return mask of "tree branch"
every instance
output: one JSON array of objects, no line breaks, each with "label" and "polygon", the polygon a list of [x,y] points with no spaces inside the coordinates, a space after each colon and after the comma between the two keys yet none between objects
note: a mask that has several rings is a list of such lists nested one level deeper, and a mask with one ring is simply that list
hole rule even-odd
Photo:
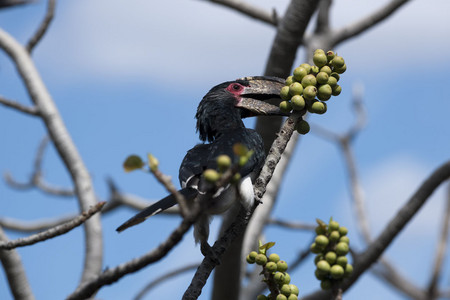
[{"label": "tree branch", "polygon": [[[363,253],[354,256],[354,270],[351,276],[343,282],[342,287],[344,291],[351,287],[368,268],[376,261],[405,226],[415,215],[435,190],[444,182],[450,178],[450,161],[447,161],[433,172],[422,184],[413,195],[403,206],[387,225],[377,238],[368,245]],[[304,300],[319,299],[326,297],[329,293],[322,291],[308,295],[303,298]]]},{"label": "tree branch", "polygon": [[68,222],[49,229],[43,232],[38,233],[25,238],[20,238],[16,240],[12,240],[7,242],[0,242],[0,250],[9,250],[13,249],[17,247],[21,247],[30,245],[47,240],[66,233],[79,226],[82,224],[96,213],[99,212],[106,202],[100,202],[98,204],[74,219]]},{"label": "tree branch", "polygon": [[163,282],[176,276],[180,275],[185,272],[191,271],[197,268],[200,263],[199,261],[198,263],[194,263],[181,267],[162,275],[160,275],[154,280],[149,283],[135,296],[134,300],[138,300],[143,299],[144,296],[152,289]]},{"label": "tree branch", "polygon": [[[20,256],[16,250],[0,250],[0,260],[3,266],[7,280],[8,280],[10,290],[15,299],[26,300],[33,300],[35,299],[28,281],[25,270],[22,263]],[[6,242],[9,240],[0,226],[0,242]]]},{"label": "tree branch", "polygon": [[444,264],[444,260],[448,241],[449,237],[450,223],[450,182],[448,185],[446,199],[446,206],[442,223],[441,233],[436,250],[435,260],[429,284],[427,289],[428,299],[434,299],[438,297],[438,282],[442,272],[442,268]]},{"label": "tree branch", "polygon": [[182,300],[191,300],[196,299],[200,296],[202,289],[214,268],[219,262],[223,254],[237,236],[239,236],[245,229],[251,216],[263,197],[268,183],[269,182],[285,148],[294,131],[294,127],[299,119],[306,111],[302,111],[301,114],[292,114],[286,121],[280,132],[279,136],[274,142],[265,161],[265,163],[258,177],[255,182],[254,188],[255,194],[255,204],[248,212],[242,207],[237,218],[221,237],[214,244],[211,251],[212,255],[207,255],[203,260],[192,280],[190,285],[183,296]]},{"label": "tree branch", "polygon": [[240,0],[209,0],[209,2],[221,5],[232,9],[252,18],[256,19],[270,25],[277,26],[279,21],[275,8],[272,12],[268,12],[261,8],[245,2]]},{"label": "tree branch", "polygon": [[39,27],[33,36],[31,37],[26,46],[26,49],[30,54],[34,48],[42,38],[47,31],[52,20],[53,20],[55,9],[56,4],[56,0],[48,0],[47,9],[46,14]]},{"label": "tree branch", "polygon": [[[97,202],[89,173],[82,160],[59,113],[29,54],[24,47],[17,42],[14,38],[0,28],[0,47],[8,54],[15,64],[20,75],[33,102],[39,111],[48,131],[50,137],[53,142],[58,153],[71,176],[74,183],[76,193],[78,197],[80,209],[84,211],[97,204]],[[81,282],[86,281],[100,273],[102,268],[103,244],[101,224],[99,215],[95,215],[85,223],[85,255],[84,266],[82,274]]]},{"label": "tree branch", "polygon": [[1,104],[7,107],[15,109],[19,111],[27,114],[33,116],[39,116],[39,112],[36,106],[31,107],[23,105],[15,101],[7,99],[1,96],[0,97],[0,104]]},{"label": "tree branch", "polygon": [[331,42],[332,47],[346,40],[356,36],[362,33],[376,25],[381,22],[385,20],[395,12],[403,5],[407,3],[410,0],[393,0],[387,4],[383,7],[370,15],[362,18],[358,21],[341,29],[335,31],[331,34],[329,36],[332,41]]}]

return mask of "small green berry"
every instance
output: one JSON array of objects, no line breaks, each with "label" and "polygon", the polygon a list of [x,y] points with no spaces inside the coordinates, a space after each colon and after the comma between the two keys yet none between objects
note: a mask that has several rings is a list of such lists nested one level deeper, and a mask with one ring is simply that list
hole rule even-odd
[{"label": "small green berry", "polygon": [[347,264],[345,267],[344,276],[347,277],[351,275],[353,271],[353,266],[351,264]]},{"label": "small green berry", "polygon": [[330,99],[332,94],[332,87],[328,84],[324,84],[320,86],[319,86],[317,94],[318,99],[325,101]]},{"label": "small green berry", "polygon": [[310,74],[315,75],[317,75],[318,74],[320,69],[318,68],[320,67],[315,66],[311,66],[311,69]]},{"label": "small green berry", "polygon": [[212,169],[208,169],[203,172],[204,179],[211,183],[215,183],[220,177],[220,175],[216,170]]},{"label": "small green berry", "polygon": [[231,166],[231,158],[227,155],[219,155],[217,158],[217,163],[219,170],[221,170],[223,171],[227,169]]},{"label": "small green berry", "polygon": [[249,256],[253,259],[255,259],[258,254],[256,251],[251,251],[249,254]]},{"label": "small green berry", "polygon": [[313,56],[313,61],[316,66],[321,67],[327,64],[328,62],[326,54],[323,52],[316,52]]},{"label": "small green berry", "polygon": [[337,279],[338,279],[342,278],[344,274],[344,270],[342,266],[338,265],[333,265],[330,270],[330,274],[332,278]]},{"label": "small green berry", "polygon": [[303,92],[303,85],[298,82],[293,82],[289,87],[289,92],[291,96],[297,95],[301,95]]},{"label": "small green berry", "polygon": [[314,101],[311,105],[310,110],[312,113],[321,114],[325,113],[327,109],[325,103],[318,101]]},{"label": "small green berry", "polygon": [[336,262],[337,256],[335,252],[330,251],[328,252],[327,252],[325,256],[325,260],[331,265],[332,265]]},{"label": "small green berry", "polygon": [[280,91],[280,95],[281,99],[285,100],[289,100],[291,97],[290,92],[289,94],[290,88],[289,86],[285,86],[283,87],[282,87]]},{"label": "small green berry", "polygon": [[281,101],[283,102],[280,102],[279,106],[281,111],[287,113],[288,113],[292,110],[292,106],[290,102],[286,101]]},{"label": "small green berry", "polygon": [[301,81],[303,77],[307,75],[309,72],[308,70],[300,66],[295,69],[294,70],[293,74],[293,78],[298,81]]},{"label": "small green berry", "polygon": [[348,244],[343,242],[339,242],[336,246],[336,248],[335,250],[337,255],[339,256],[346,255],[349,251],[349,246]]},{"label": "small green berry", "polygon": [[262,295],[258,295],[256,299],[257,300],[266,300],[270,299],[266,296],[261,294]]},{"label": "small green berry", "polygon": [[295,110],[299,111],[305,108],[306,103],[303,97],[299,95],[296,95],[291,98],[292,108]]},{"label": "small green berry", "polygon": [[314,86],[308,86],[306,87],[305,87],[303,92],[303,96],[305,100],[311,100],[315,99],[315,98],[317,94],[317,88]]},{"label": "small green berry", "polygon": [[314,75],[310,74],[305,76],[304,76],[302,80],[301,79],[301,83],[304,88],[308,86],[315,86],[317,83],[316,77]]},{"label": "small green berry", "polygon": [[324,235],[318,235],[315,239],[315,243],[320,247],[325,248],[329,243],[329,239]]},{"label": "small green berry", "polygon": [[285,272],[288,268],[288,266],[286,262],[287,261],[281,260],[277,262],[277,270],[281,272]]},{"label": "small green berry", "polygon": [[276,272],[277,270],[277,264],[274,262],[270,261],[266,263],[265,268],[267,271],[273,273],[271,272]]},{"label": "small green berry", "polygon": [[328,274],[330,271],[331,266],[330,265],[326,260],[320,260],[316,265],[318,271],[322,274]]},{"label": "small green berry", "polygon": [[326,279],[328,276],[328,274],[325,274],[321,273],[317,268],[314,273],[314,274],[316,278],[316,279],[321,280]]},{"label": "small green berry", "polygon": [[337,79],[333,76],[329,76],[327,83],[329,85],[332,87],[335,87],[337,84]]},{"label": "small green berry", "polygon": [[314,53],[315,54],[320,53],[321,54],[325,54],[325,51],[322,49],[319,48],[315,50]]},{"label": "small green berry", "polygon": [[282,294],[278,294],[276,298],[276,300],[287,300],[287,297],[286,296]]},{"label": "small green berry", "polygon": [[274,280],[279,284],[283,284],[285,279],[285,275],[281,272],[276,272],[274,275]]},{"label": "small green berry", "polygon": [[251,264],[255,263],[255,259],[250,257],[250,255],[247,255],[246,258],[247,263]]},{"label": "small green berry", "polygon": [[331,63],[334,68],[341,68],[345,65],[345,61],[344,61],[343,57],[339,56],[335,56],[332,60]]},{"label": "small green berry", "polygon": [[336,231],[332,231],[329,235],[329,239],[331,242],[335,242],[339,240],[340,236],[339,232],[335,230]]},{"label": "small green berry", "polygon": [[289,284],[291,280],[291,279],[290,275],[286,272],[284,272],[284,282],[282,283],[287,284]]},{"label": "small green berry", "polygon": [[329,81],[328,80],[329,75],[327,73],[320,71],[316,76],[317,83],[320,84],[325,84]]},{"label": "small green berry", "polygon": [[299,290],[297,286],[293,284],[290,284],[291,292],[292,293],[290,294],[299,295]]},{"label": "small green berry", "polygon": [[333,72],[329,75],[332,77],[334,77],[338,82],[340,79],[340,75],[338,74],[339,73]]},{"label": "small green berry", "polygon": [[332,73],[332,71],[330,67],[326,65],[324,66],[321,68],[320,67],[320,72],[323,72],[326,73],[329,77]]},{"label": "small green berry", "polygon": [[335,57],[335,53],[333,51],[329,50],[326,54],[328,62],[329,62]]},{"label": "small green berry", "polygon": [[339,232],[341,236],[343,236],[347,235],[348,231],[348,229],[346,227],[342,226],[339,228]]},{"label": "small green berry", "polygon": [[343,66],[339,68],[335,68],[334,71],[339,74],[341,74],[345,72],[347,68],[345,63]]},{"label": "small green berry", "polygon": [[283,295],[288,296],[291,294],[291,288],[289,284],[285,284],[281,286],[280,291]]},{"label": "small green berry", "polygon": [[241,180],[241,175],[240,173],[236,173],[236,175],[235,173],[231,180],[231,183],[235,183],[239,182],[240,178]]},{"label": "small green berry", "polygon": [[349,245],[350,241],[348,237],[349,236],[344,236],[340,238],[339,241],[339,242],[343,242]]},{"label": "small green berry", "polygon": [[286,87],[287,86],[291,85],[294,81],[294,80],[293,76],[289,76],[289,78],[288,76],[285,82]]},{"label": "small green berry", "polygon": [[288,296],[287,300],[298,300],[298,295],[292,294]]},{"label": "small green berry", "polygon": [[315,229],[316,234],[318,235],[322,235],[326,233],[327,232],[326,230],[326,226],[324,226],[318,225]]},{"label": "small green berry", "polygon": [[320,285],[322,289],[323,290],[327,290],[331,289],[332,284],[330,280],[329,279],[326,279],[322,280]]},{"label": "small green berry", "polygon": [[341,93],[342,89],[343,88],[339,85],[335,85],[332,89],[332,94],[333,96],[337,96]]},{"label": "small green berry", "polygon": [[277,263],[280,259],[279,255],[275,253],[271,253],[273,254],[270,254],[268,258],[270,262],[272,262]]},{"label": "small green berry", "polygon": [[336,264],[340,265],[340,266],[344,267],[348,264],[348,260],[346,256],[338,256],[336,259]]},{"label": "small green berry", "polygon": [[266,255],[262,254],[258,254],[255,259],[256,264],[264,266],[262,265],[265,265],[267,263],[267,259]]},{"label": "small green berry", "polygon": [[328,228],[329,232],[334,231],[339,229],[339,225],[340,226],[338,222],[332,220],[332,221],[329,222]]},{"label": "small green berry", "polygon": [[307,72],[307,74],[309,74],[311,69],[311,66],[309,64],[305,63],[301,64],[300,67],[304,68]]},{"label": "small green berry", "polygon": [[303,135],[308,133],[310,130],[310,126],[308,122],[304,120],[300,120],[296,125],[296,127],[295,128],[298,133]]}]

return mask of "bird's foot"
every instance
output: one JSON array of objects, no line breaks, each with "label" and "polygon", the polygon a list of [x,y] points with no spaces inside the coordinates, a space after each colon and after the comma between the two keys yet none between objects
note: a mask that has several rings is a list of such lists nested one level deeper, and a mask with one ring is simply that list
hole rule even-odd
[{"label": "bird's foot", "polygon": [[217,265],[221,264],[220,263],[220,259],[216,253],[210,245],[206,242],[202,243],[200,244],[201,253],[206,257],[210,259]]}]

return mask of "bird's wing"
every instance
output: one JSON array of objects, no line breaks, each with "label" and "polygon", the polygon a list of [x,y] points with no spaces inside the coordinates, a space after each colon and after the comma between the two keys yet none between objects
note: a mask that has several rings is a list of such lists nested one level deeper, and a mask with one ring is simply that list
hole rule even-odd
[{"label": "bird's wing", "polygon": [[[140,212],[128,220],[117,228],[116,231],[120,232],[130,227],[138,224],[144,221],[148,218],[165,210],[177,204],[175,197],[171,194],[166,197],[151,205]],[[197,190],[190,188],[184,188],[178,191],[189,201],[197,196],[198,192]]]}]

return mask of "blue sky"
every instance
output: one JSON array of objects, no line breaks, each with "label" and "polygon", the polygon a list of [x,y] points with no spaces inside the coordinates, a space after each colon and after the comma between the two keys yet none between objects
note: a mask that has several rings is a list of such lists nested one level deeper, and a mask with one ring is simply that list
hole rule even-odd
[{"label": "blue sky", "polygon": [[[262,74],[275,32],[273,28],[223,8],[200,1],[131,1],[80,0],[58,2],[56,17],[48,33],[33,54],[37,66],[93,178],[96,192],[101,200],[109,197],[105,178],[112,177],[122,191],[150,199],[159,199],[165,195],[164,189],[145,173],[124,173],[121,166],[126,155],[153,153],[160,161],[161,170],[176,180],[179,165],[186,151],[198,142],[194,117],[198,102],[211,87],[222,82],[244,76]],[[342,78],[343,93],[331,102],[325,115],[311,117],[312,122],[343,133],[354,121],[350,103],[352,87],[357,84],[364,85],[364,99],[368,114],[368,124],[356,141],[354,148],[368,205],[371,226],[377,234],[427,175],[449,158],[450,148],[450,103],[448,94],[450,58],[446,52],[450,45],[450,22],[447,17],[450,3],[444,0],[433,1],[417,0],[408,4],[391,18],[359,37],[347,42],[336,49],[346,60],[348,69]],[[360,246],[353,219],[342,157],[335,146],[312,133],[302,138],[287,175],[273,216],[290,220],[313,222],[316,217],[327,219],[331,216],[350,227],[353,245]],[[18,249],[37,299],[62,299],[74,289],[80,277],[83,245],[82,229],[77,229],[66,235],[34,246]],[[442,187],[388,249],[387,255],[404,274],[420,286],[427,284],[445,195]],[[104,216],[105,267],[113,267],[153,249],[180,222],[178,217],[157,217],[118,236],[114,229],[135,212],[125,208]],[[35,151],[45,132],[42,122],[0,106],[0,172],[10,171],[17,180],[25,180],[31,171]],[[62,199],[45,195],[35,190],[20,192],[11,189],[0,181],[0,215],[27,221],[53,218],[74,213],[78,207],[75,199]],[[101,290],[99,299],[130,299],[149,281],[168,270],[202,258],[189,232],[181,244],[162,261]],[[34,31],[46,10],[43,1],[25,7],[0,12],[0,26],[24,43]],[[288,261],[312,238],[310,234],[269,227],[265,238],[277,241],[275,250]],[[346,1],[336,1],[331,22],[338,27],[351,23],[387,1]],[[29,100],[13,66],[2,51],[0,55],[0,95],[28,104]],[[345,299],[405,299],[369,275],[364,275],[348,293]],[[69,187],[71,180],[51,146],[44,156],[43,172],[47,181],[58,186]],[[184,274],[154,290],[146,299],[179,299],[193,274]],[[311,262],[291,274],[302,295],[318,288]],[[252,1],[268,9],[275,6],[281,15],[288,1],[276,1],[275,5],[266,1]],[[11,299],[4,276],[0,272],[0,299]],[[299,51],[295,65],[304,62],[304,51]],[[210,288],[208,284],[200,299],[208,299]],[[443,285],[449,286],[450,274],[447,270]],[[13,232],[6,232],[11,239],[22,236]],[[253,126],[254,120],[247,120],[246,125]],[[450,270],[448,260],[445,269]]]}]

